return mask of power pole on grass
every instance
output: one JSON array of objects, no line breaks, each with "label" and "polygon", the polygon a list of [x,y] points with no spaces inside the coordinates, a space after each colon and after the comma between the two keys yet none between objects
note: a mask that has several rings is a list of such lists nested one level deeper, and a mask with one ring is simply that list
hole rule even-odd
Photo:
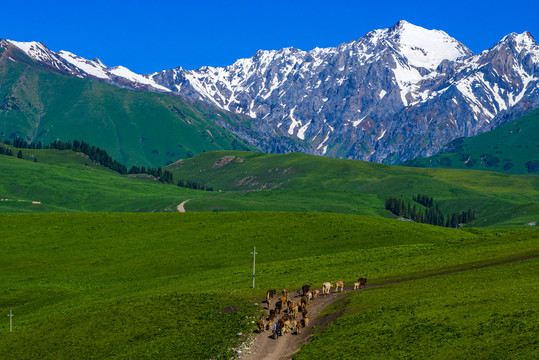
[{"label": "power pole on grass", "polygon": [[12,310],[10,310],[10,313],[6,316],[10,317],[10,332],[12,332],[12,316],[13,318]]},{"label": "power pole on grass", "polygon": [[253,280],[252,286],[254,289],[255,285],[255,263],[256,253],[257,255],[256,251],[256,247],[254,247],[254,251],[250,253],[253,254],[253,276],[252,274]]}]

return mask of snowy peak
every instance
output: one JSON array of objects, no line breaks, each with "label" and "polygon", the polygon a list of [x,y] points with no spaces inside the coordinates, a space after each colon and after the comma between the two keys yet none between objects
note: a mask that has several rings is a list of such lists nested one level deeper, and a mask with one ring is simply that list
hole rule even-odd
[{"label": "snowy peak", "polygon": [[439,30],[429,30],[412,24],[403,19],[387,30],[387,39],[397,45],[399,51],[407,60],[409,65],[417,67],[421,67],[433,70],[444,60],[454,61],[462,57],[473,55],[471,51],[462,44],[443,31]]},{"label": "snowy peak", "polygon": [[9,40],[6,41],[17,47],[24,52],[30,57],[35,60],[40,61],[46,61],[57,60],[57,59],[53,52],[48,49],[45,45],[39,42],[20,42]]},{"label": "snowy peak", "polygon": [[527,47],[537,46],[537,42],[536,41],[531,34],[527,31],[524,32],[520,34],[514,32],[507,35],[499,42],[501,43],[508,43],[516,46]]},{"label": "snowy peak", "polygon": [[539,61],[539,45],[533,37],[528,31],[526,31],[520,34],[516,33],[512,33],[504,37],[495,47],[500,48],[508,47],[521,56],[531,52],[533,58],[535,62]]},{"label": "snowy peak", "polygon": [[175,69],[153,74],[152,80],[191,100],[206,102],[230,111],[247,115],[257,119],[252,125],[256,135],[250,137],[267,138],[270,134],[297,139],[315,154],[383,162],[396,162],[422,155],[431,155],[445,143],[457,137],[476,135],[487,127],[509,118],[513,108],[519,104],[539,104],[538,80],[539,74],[539,53],[537,44],[529,33],[508,35],[498,46],[477,55],[444,31],[426,29],[401,20],[392,27],[369,32],[362,38],[331,48],[317,48],[307,51],[290,48],[266,51],[260,49],[252,58],[240,59],[225,68],[203,67],[197,70]]}]

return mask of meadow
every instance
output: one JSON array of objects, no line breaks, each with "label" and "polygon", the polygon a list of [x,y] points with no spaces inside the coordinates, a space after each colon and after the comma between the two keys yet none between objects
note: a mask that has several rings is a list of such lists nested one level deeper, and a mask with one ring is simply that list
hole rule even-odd
[{"label": "meadow", "polygon": [[315,335],[312,341],[305,346],[294,356],[294,360],[311,359],[357,359],[360,353],[362,359],[398,358],[425,359],[537,359],[539,355],[539,308],[537,300],[539,258],[535,259],[395,284],[355,292],[339,303],[334,305],[328,312],[338,311],[342,315],[322,332]]},{"label": "meadow", "polygon": [[0,155],[0,198],[14,201],[0,201],[0,212],[36,212],[107,211],[175,211],[178,204],[186,199],[212,195],[198,191],[162,184],[156,181],[143,181],[121,175],[103,167],[93,164],[82,154],[69,151],[49,150],[23,150],[23,156],[29,159],[36,157],[38,162],[8,156]]},{"label": "meadow", "polygon": [[384,208],[386,196],[400,196],[409,200],[418,193],[427,194],[435,198],[444,213],[460,212],[472,208],[478,215],[478,220],[469,225],[474,226],[522,226],[529,222],[539,222],[539,175],[511,175],[494,172],[471,170],[414,168],[379,164],[360,161],[327,158],[296,153],[284,154],[268,154],[245,152],[218,151],[204,153],[192,158],[183,160],[166,168],[174,174],[175,179],[188,179],[229,193],[217,198],[207,199],[201,197],[186,204],[187,211],[245,211],[249,210],[320,211],[348,213],[392,217]]},{"label": "meadow", "polygon": [[[229,212],[225,213],[87,213],[0,214],[0,285],[0,319],[4,319],[0,331],[0,352],[5,359],[47,358],[54,359],[93,358],[148,359],[152,358],[203,359],[229,356],[231,348],[244,339],[235,334],[251,332],[261,308],[260,302],[268,288],[297,288],[307,282],[316,286],[325,281],[343,280],[350,283],[363,274],[373,283],[416,278],[452,270],[459,270],[521,258],[539,255],[539,231],[531,229],[450,229],[367,216],[320,213],[250,212]],[[250,253],[255,245],[258,253],[256,287],[251,289],[252,258]],[[8,333],[8,310],[14,313],[14,333]],[[383,289],[377,288],[360,293],[367,294]],[[513,277],[508,271],[499,276]],[[445,306],[435,301],[433,306]],[[477,297],[488,297],[487,292]]]},{"label": "meadow", "polygon": [[[68,150],[39,150],[21,149],[23,160],[0,154],[0,199],[10,199],[15,201],[0,201],[0,212],[103,211],[177,211],[176,206],[184,200],[191,199],[185,207],[189,212],[259,211],[325,212],[354,214],[395,218],[384,206],[386,197],[399,196],[409,200],[419,193],[433,196],[445,215],[472,209],[477,213],[478,219],[466,226],[485,227],[522,227],[528,223],[539,222],[539,175],[511,175],[492,172],[466,170],[410,168],[357,161],[326,158],[295,153],[277,155],[251,152],[227,151],[208,152],[178,162],[165,168],[174,174],[174,183],[190,181],[211,187],[216,191],[197,191],[159,182],[148,174],[123,176],[90,161],[86,155]],[[20,150],[13,148],[14,155]]]}]

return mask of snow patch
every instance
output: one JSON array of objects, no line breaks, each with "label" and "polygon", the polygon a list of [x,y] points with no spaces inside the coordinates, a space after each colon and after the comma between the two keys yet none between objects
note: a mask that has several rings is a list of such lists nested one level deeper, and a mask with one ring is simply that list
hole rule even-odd
[{"label": "snow patch", "polygon": [[78,68],[84,72],[92,76],[103,79],[109,79],[109,77],[106,73],[106,67],[100,62],[91,61],[80,57],[72,53],[65,51],[59,51],[57,56],[59,56],[74,66]]},{"label": "snow patch", "polygon": [[303,140],[305,139],[305,132],[311,123],[312,120],[310,120],[310,121],[299,129],[297,134],[298,138],[299,138]]}]

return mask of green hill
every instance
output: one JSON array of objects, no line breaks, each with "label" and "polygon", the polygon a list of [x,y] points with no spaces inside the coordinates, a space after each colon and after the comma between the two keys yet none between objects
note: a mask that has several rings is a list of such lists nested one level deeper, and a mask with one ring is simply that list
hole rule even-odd
[{"label": "green hill", "polygon": [[[367,276],[370,284],[413,278],[539,255],[539,234],[537,230],[473,230],[451,229],[379,218],[343,214],[250,212],[246,213],[196,213],[112,214],[100,213],[0,214],[0,318],[4,319],[0,328],[0,353],[3,359],[62,359],[85,358],[136,359],[164,358],[190,359],[231,358],[227,349],[245,338],[236,336],[239,332],[249,335],[261,308],[259,304],[267,289],[297,288],[306,283],[319,287],[322,282],[339,279],[351,283],[361,274]],[[507,267],[483,275],[451,277],[439,275],[438,281],[412,282],[358,292],[351,299],[346,317],[335,325],[342,335],[334,344],[341,355],[348,358],[355,348],[343,346],[355,334],[375,328],[376,338],[356,339],[371,344],[362,348],[362,356],[374,358],[381,353],[379,347],[409,349],[411,334],[434,346],[419,347],[408,353],[419,357],[428,349],[428,357],[448,358],[454,355],[444,343],[455,341],[455,332],[462,334],[458,348],[477,354],[486,341],[500,358],[507,358],[518,348],[517,354],[533,354],[537,349],[529,337],[537,331],[537,308],[534,301],[538,284],[533,268]],[[305,351],[327,354],[324,332],[318,334]],[[258,250],[256,288],[251,290],[252,246]],[[12,334],[7,324],[9,310],[14,313]],[[468,341],[476,331],[481,341]],[[333,326],[327,336],[336,333]]]},{"label": "green hill", "polygon": [[496,171],[512,174],[539,173],[539,143],[538,139],[539,129],[539,108],[521,117],[486,133],[481,134],[471,138],[461,138],[454,141],[445,147],[441,154],[425,158],[418,158],[405,162],[404,166],[469,169]]},{"label": "green hill", "polygon": [[377,216],[393,217],[383,206],[386,196],[403,196],[406,200],[419,193],[431,195],[439,202],[442,210],[446,214],[471,208],[477,212],[478,220],[474,222],[474,226],[521,226],[525,223],[539,221],[539,177],[531,175],[511,175],[481,171],[442,169],[426,169],[386,165],[353,160],[342,160],[295,153],[285,154],[270,154],[239,152],[208,152],[171,165],[167,167],[177,180],[184,179],[211,186],[217,190],[235,191],[212,199],[199,198],[187,203],[187,210],[210,211],[252,210],[313,211],[340,212]]},{"label": "green hill", "polygon": [[[167,167],[174,175],[174,184],[183,181],[211,187],[216,191],[199,191],[162,183],[148,175],[122,175],[93,163],[86,155],[68,150],[20,149],[23,160],[12,156],[0,155],[0,198],[14,200],[0,202],[0,211],[8,212],[89,211],[175,211],[180,202],[190,199],[186,206],[187,211],[278,211],[346,213],[394,218],[392,213],[385,209],[385,198],[397,196],[407,200],[420,193],[432,196],[446,215],[471,209],[476,212],[478,218],[467,226],[521,226],[539,221],[539,177],[534,175],[511,175],[484,171],[412,168],[371,163],[353,160],[341,160],[295,153],[282,155],[247,152],[206,152],[192,158],[183,160]],[[20,150],[10,147],[15,155]]]},{"label": "green hill", "polygon": [[[83,154],[70,151],[48,150],[30,150],[22,149],[23,159],[19,159],[14,156],[0,155],[0,203],[0,212],[103,211],[142,211],[146,212],[157,211],[177,211],[176,206],[182,201],[200,196],[212,196],[207,192],[201,192],[160,183],[148,177],[149,182],[127,176],[122,176],[115,172],[93,163]],[[39,162],[34,162],[35,157]]]},{"label": "green hill", "polygon": [[[133,165],[157,167],[204,151],[224,149],[255,150],[251,146],[208,118],[208,116],[177,97],[149,92],[127,90],[96,81],[65,76],[49,71],[13,47],[9,47],[5,52],[0,54],[0,139],[11,139],[18,136],[29,142],[48,144],[58,139],[62,141],[83,140],[107,150],[110,155],[127,166]],[[232,114],[215,110],[212,116],[221,118],[226,121]]]}]

